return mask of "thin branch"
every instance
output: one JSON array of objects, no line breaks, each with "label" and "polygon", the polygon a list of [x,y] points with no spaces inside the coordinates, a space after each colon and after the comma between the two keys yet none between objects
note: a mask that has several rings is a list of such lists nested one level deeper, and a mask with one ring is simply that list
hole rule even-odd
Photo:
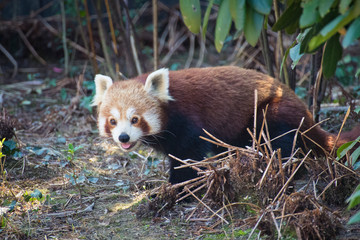
[{"label": "thin branch", "polygon": [[152,0],[153,18],[153,48],[154,66],[154,70],[157,70],[159,65],[158,50],[158,9],[157,0]]},{"label": "thin branch", "polygon": [[189,32],[190,36],[189,38],[190,40],[190,47],[188,57],[184,66],[185,69],[189,68],[193,59],[194,54],[195,42],[195,38],[194,34],[190,33]]},{"label": "thin branch", "polygon": [[[282,35],[282,30],[278,31],[278,37],[280,52],[280,56],[282,60],[284,56],[284,49]],[[288,74],[287,67],[286,63],[284,63],[283,68],[284,77],[285,81],[285,84],[290,87],[289,77]],[[278,6],[278,2],[279,1],[275,0],[273,2],[275,14],[275,17],[276,21],[278,20],[280,15]]]},{"label": "thin branch", "polygon": [[18,66],[17,62],[8,51],[4,48],[2,44],[0,42],[0,51],[4,53],[3,54],[9,59],[9,61],[13,64],[14,68],[11,78],[14,78],[16,75],[18,71]]},{"label": "thin branch", "polygon": [[33,55],[41,64],[45,65],[47,64],[45,60],[41,57],[40,57],[31,44],[26,37],[22,30],[18,27],[16,28],[18,29],[16,29],[19,35],[24,42],[25,44]]},{"label": "thin branch", "polygon": [[[68,39],[67,40],[68,44],[81,52],[89,56],[90,57],[92,57],[101,63],[105,61],[104,58],[101,57],[96,55],[92,52],[90,52],[86,49],[78,44]],[[44,19],[40,17],[40,22],[42,22],[45,27],[53,34],[59,37],[61,37],[61,34],[54,28]],[[96,65],[97,67],[97,64]]]},{"label": "thin branch", "polygon": [[204,206],[215,215],[225,222],[227,224],[229,224],[229,222],[221,216],[214,211],[200,199],[193,193],[191,193],[193,192],[189,190],[187,186],[185,186],[184,189],[188,191],[192,196]]},{"label": "thin branch", "polygon": [[[114,28],[112,20],[111,13],[109,5],[108,0],[105,0],[105,4],[108,17],[110,30],[112,41],[112,45],[115,55],[118,56],[117,44],[115,34]],[[119,72],[120,70],[120,68],[118,62],[115,62],[115,73]],[[116,75],[115,77],[116,79],[118,75],[114,74]]]},{"label": "thin branch", "polygon": [[96,54],[95,49],[94,43],[92,30],[90,16],[88,8],[87,0],[84,0],[84,4],[86,16],[87,25],[89,37],[90,43],[91,52],[92,54],[90,55],[92,63],[95,73],[97,73],[99,72],[97,63],[95,59]]},{"label": "thin branch", "polygon": [[62,40],[64,55],[64,72],[65,76],[67,76],[69,71],[69,57],[66,40],[66,21],[65,12],[64,1],[60,1],[60,5],[62,22]]},{"label": "thin branch", "polygon": [[99,31],[100,40],[103,51],[104,56],[106,63],[106,68],[108,69],[109,73],[112,77],[114,80],[116,77],[116,75],[114,71],[108,50],[108,46],[107,44],[105,32],[101,19],[101,4],[100,0],[96,0],[96,4],[94,0],[92,0],[92,2],[95,7],[97,18],[96,18]]}]

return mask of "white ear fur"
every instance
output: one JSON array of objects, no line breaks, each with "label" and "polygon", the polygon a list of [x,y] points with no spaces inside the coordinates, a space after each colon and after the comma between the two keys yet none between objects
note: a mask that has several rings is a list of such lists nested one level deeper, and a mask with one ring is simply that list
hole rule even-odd
[{"label": "white ear fur", "polygon": [[109,77],[104,75],[98,74],[95,77],[95,82],[96,92],[91,105],[94,106],[98,106],[102,99],[105,92],[113,83],[112,79]]},{"label": "white ear fur", "polygon": [[161,100],[166,102],[171,100],[175,100],[169,95],[169,70],[166,68],[162,68],[149,74],[146,80],[144,88],[148,93],[153,95],[160,99]]}]

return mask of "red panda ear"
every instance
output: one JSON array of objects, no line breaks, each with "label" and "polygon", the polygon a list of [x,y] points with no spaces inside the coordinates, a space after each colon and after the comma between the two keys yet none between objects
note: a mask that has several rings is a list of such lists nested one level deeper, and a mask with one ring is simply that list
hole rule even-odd
[{"label": "red panda ear", "polygon": [[92,106],[98,106],[100,102],[101,103],[103,96],[105,92],[113,83],[112,79],[109,77],[104,75],[98,74],[96,74],[94,82],[95,80],[96,93],[93,99]]},{"label": "red panda ear", "polygon": [[144,88],[148,93],[154,96],[155,96],[161,100],[166,102],[170,100],[174,100],[169,94],[169,72],[167,68],[162,68],[149,74],[146,80]]}]

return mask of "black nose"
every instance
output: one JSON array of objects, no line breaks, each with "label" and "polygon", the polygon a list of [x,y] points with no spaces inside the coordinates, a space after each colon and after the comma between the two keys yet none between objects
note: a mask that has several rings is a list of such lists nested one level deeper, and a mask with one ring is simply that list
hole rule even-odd
[{"label": "black nose", "polygon": [[129,135],[123,132],[123,133],[120,134],[119,139],[120,142],[125,143],[129,141],[130,139]]}]

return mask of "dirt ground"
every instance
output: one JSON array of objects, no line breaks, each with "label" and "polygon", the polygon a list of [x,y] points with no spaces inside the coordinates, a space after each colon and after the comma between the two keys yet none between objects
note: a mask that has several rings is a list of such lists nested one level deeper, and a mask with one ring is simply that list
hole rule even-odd
[{"label": "dirt ground", "polygon": [[[54,81],[35,77],[26,83],[16,82],[5,85],[1,92],[3,101],[3,118],[9,118],[16,131],[16,135],[13,139],[19,150],[15,155],[6,158],[5,166],[6,172],[6,179],[2,176],[0,199],[2,215],[0,233],[0,239],[217,239],[246,239],[252,231],[259,213],[253,211],[252,207],[241,207],[241,212],[234,208],[234,215],[230,216],[229,225],[222,222],[196,200],[182,202],[169,209],[163,210],[161,214],[147,213],[146,205],[149,200],[149,191],[167,182],[167,163],[164,156],[160,155],[145,147],[136,153],[124,154],[109,140],[99,138],[94,113],[85,108],[84,97],[89,94],[86,88],[77,81],[89,82],[93,80],[79,77],[72,78],[61,78]],[[346,221],[356,211],[348,212],[345,204],[334,206],[332,212],[337,216],[343,227],[337,234],[339,239],[358,239],[360,232],[358,226],[345,226]],[[264,229],[262,236],[257,229],[251,239],[260,238],[267,239],[271,238]],[[290,233],[283,239],[296,239],[295,232]],[[196,207],[198,212],[188,219]]]}]

